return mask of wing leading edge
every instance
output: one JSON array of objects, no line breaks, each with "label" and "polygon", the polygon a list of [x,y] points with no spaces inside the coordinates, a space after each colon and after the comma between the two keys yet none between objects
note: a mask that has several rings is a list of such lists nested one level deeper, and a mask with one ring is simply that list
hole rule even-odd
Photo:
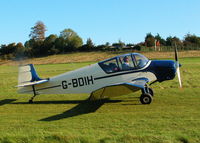
[{"label": "wing leading edge", "polygon": [[148,82],[148,79],[146,78],[139,78],[137,79],[136,79],[131,82],[115,84],[103,87],[92,92],[90,98],[90,100],[96,100],[100,99],[113,97],[118,96],[129,94],[133,92],[135,92],[139,90],[144,88],[146,83]]}]

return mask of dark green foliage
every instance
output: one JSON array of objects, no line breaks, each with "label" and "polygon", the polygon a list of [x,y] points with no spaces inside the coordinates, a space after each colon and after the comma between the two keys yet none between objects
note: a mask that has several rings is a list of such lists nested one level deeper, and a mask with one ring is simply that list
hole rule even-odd
[{"label": "dark green foliage", "polygon": [[125,47],[125,43],[120,40],[119,39],[118,43],[113,43],[112,45],[113,49],[118,50],[120,50]]},{"label": "dark green foliage", "polygon": [[151,33],[147,33],[146,37],[145,38],[145,44],[147,47],[151,47],[155,45],[155,38]]},{"label": "dark green foliage", "polygon": [[16,43],[18,44],[12,43],[11,44],[5,45],[1,45],[0,52],[0,54],[1,58],[6,59],[10,59],[21,58],[25,57],[26,50],[22,43]]},{"label": "dark green foliage", "polygon": [[8,45],[2,45],[0,51],[1,55],[5,55],[14,53],[16,49],[16,44],[14,43],[12,43]]},{"label": "dark green foliage", "polygon": [[164,46],[165,44],[166,46],[166,40],[164,39],[157,33],[157,35],[155,37],[156,40],[160,42],[160,44]]},{"label": "dark green foliage", "polygon": [[64,38],[60,37],[58,37],[55,41],[55,47],[59,52],[60,53],[64,53],[64,46],[65,48]]},{"label": "dark green foliage", "polygon": [[64,30],[60,32],[60,36],[61,40],[59,46],[62,46],[60,47],[62,50],[62,52],[70,52],[75,51],[80,47],[82,46],[83,42],[81,38],[82,37],[77,36],[79,35],[71,29],[64,29]]},{"label": "dark green foliage", "polygon": [[141,51],[142,47],[143,46],[137,45],[136,44],[133,48],[134,50]]},{"label": "dark green foliage", "polygon": [[27,55],[30,57],[37,57],[42,55],[46,52],[42,49],[43,43],[43,41],[36,41],[33,39],[31,39],[25,43],[25,47],[29,50],[28,51]]},{"label": "dark green foliage", "polygon": [[198,37],[195,35],[193,35],[187,34],[184,39],[184,42],[183,43],[185,47],[198,47],[199,49],[200,45],[200,37]]},{"label": "dark green foliage", "polygon": [[59,53],[59,52],[58,48],[57,50],[55,46],[55,42],[57,39],[58,38],[57,35],[52,35],[54,34],[50,35],[44,40],[43,45],[43,50],[46,52],[44,54],[46,55],[50,55]]},{"label": "dark green foliage", "polygon": [[14,56],[17,58],[24,58],[25,56],[26,51],[25,53],[26,50],[22,43],[18,43],[16,46],[15,53],[14,51]]},{"label": "dark green foliage", "polygon": [[95,50],[100,51],[110,51],[112,49],[110,48],[111,46],[104,44],[106,45],[103,44],[101,45],[99,45],[95,47]]},{"label": "dark green foliage", "polygon": [[95,46],[90,38],[88,38],[86,42],[86,44],[85,44],[78,49],[81,51],[91,51],[95,50],[95,48],[94,50]]},{"label": "dark green foliage", "polygon": [[181,40],[177,37],[176,36],[172,37],[170,36],[166,38],[166,46],[174,46],[175,44],[181,46],[182,44]]}]

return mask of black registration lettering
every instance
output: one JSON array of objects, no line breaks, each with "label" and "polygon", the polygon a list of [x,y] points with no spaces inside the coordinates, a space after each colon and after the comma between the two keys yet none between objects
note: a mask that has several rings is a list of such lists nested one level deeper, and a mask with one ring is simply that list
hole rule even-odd
[{"label": "black registration lettering", "polygon": [[94,81],[92,76],[88,77],[87,78],[88,85],[93,84],[94,84],[93,81]]},{"label": "black registration lettering", "polygon": [[62,88],[65,89],[72,87],[75,88],[80,86],[84,86],[94,84],[94,81],[93,76],[85,76],[87,77],[83,77],[75,78],[67,82],[66,80],[62,81]]},{"label": "black registration lettering", "polygon": [[85,82],[84,84],[84,80],[81,76],[81,78],[78,78],[79,87],[80,86],[84,86]]},{"label": "black registration lettering", "polygon": [[62,81],[62,87],[63,89],[67,89],[68,88],[67,81]]},{"label": "black registration lettering", "polygon": [[84,79],[85,85],[88,85],[87,78],[85,76]]}]

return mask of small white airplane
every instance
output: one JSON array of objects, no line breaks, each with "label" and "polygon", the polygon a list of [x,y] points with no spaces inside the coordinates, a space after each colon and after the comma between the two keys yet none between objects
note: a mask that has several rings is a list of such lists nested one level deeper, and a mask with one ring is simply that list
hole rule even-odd
[{"label": "small white airplane", "polygon": [[175,61],[169,60],[149,60],[144,56],[138,53],[134,53],[126,54],[114,57],[85,67],[56,76],[51,78],[43,79],[38,76],[32,64],[21,66],[19,66],[18,89],[19,93],[29,94],[33,94],[33,97],[29,101],[29,103],[32,103],[35,96],[39,94],[75,94],[86,93],[90,94],[89,100],[97,100],[116,96],[125,95],[136,91],[141,90],[140,102],[143,104],[149,104],[152,102],[154,94],[152,89],[148,86],[156,82],[162,82],[166,80],[172,80],[175,76],[177,71],[180,87],[182,87],[179,67],[181,66],[178,61],[177,53],[177,49],[175,47]]}]

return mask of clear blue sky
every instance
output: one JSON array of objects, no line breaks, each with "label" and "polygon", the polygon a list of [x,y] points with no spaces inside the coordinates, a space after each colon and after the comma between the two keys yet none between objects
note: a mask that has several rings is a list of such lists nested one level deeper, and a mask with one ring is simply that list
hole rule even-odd
[{"label": "clear blue sky", "polygon": [[143,41],[146,33],[151,32],[154,36],[158,33],[164,38],[171,36],[176,36],[182,39],[188,33],[200,36],[200,0],[0,0],[0,44],[7,44],[13,42],[21,42],[23,43],[29,39],[28,35],[30,34],[31,27],[33,27],[38,20],[43,21],[47,28],[46,36],[53,34],[59,35],[61,31],[66,28],[70,28],[77,32],[79,36],[83,38],[84,42],[89,38],[91,38],[95,44],[103,44],[107,42],[114,43],[120,40],[126,43],[137,43]]}]

